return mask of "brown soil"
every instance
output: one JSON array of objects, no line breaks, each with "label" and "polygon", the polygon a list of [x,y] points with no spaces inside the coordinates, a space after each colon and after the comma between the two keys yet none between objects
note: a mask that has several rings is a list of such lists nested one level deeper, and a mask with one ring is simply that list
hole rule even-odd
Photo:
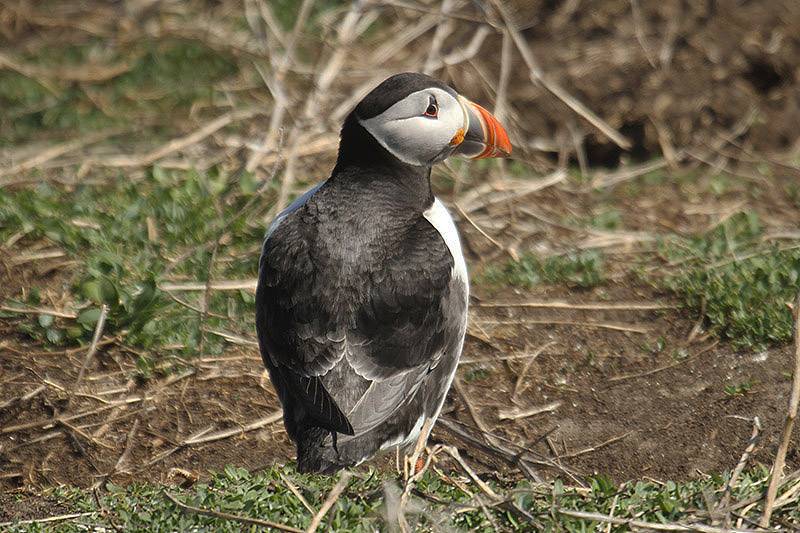
[{"label": "brown soil", "polygon": [[[788,1],[773,2],[768,9],[762,3],[725,0],[702,2],[666,1],[633,3],[626,0],[591,0],[579,2],[519,2],[518,20],[529,43],[542,70],[583,102],[591,102],[590,109],[631,138],[634,147],[626,153],[584,122],[574,123],[564,119],[567,107],[540,86],[523,83],[514,84],[509,99],[522,118],[516,124],[527,137],[555,151],[566,150],[575,153],[575,129],[590,164],[617,166],[620,157],[644,157],[656,153],[669,154],[684,147],[705,146],[719,136],[721,130],[749,123],[735,140],[747,150],[764,151],[787,150],[795,147],[800,135],[800,40],[796,29],[800,23],[800,3]],[[514,79],[527,79],[528,69],[522,61],[514,63]]]}]

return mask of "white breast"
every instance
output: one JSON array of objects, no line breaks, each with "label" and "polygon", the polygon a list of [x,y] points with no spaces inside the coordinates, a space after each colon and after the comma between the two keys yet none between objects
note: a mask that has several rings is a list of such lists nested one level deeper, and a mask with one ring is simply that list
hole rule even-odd
[{"label": "white breast", "polygon": [[424,216],[440,234],[444,240],[454,260],[454,266],[453,273],[454,277],[463,281],[465,286],[468,287],[467,273],[466,264],[463,255],[457,230],[452,218],[442,202],[436,197],[434,203],[423,214]]}]

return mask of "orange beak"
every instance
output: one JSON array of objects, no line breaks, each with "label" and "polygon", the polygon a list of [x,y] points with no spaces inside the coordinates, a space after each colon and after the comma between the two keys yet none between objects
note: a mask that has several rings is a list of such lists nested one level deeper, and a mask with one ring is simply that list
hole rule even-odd
[{"label": "orange beak", "polygon": [[496,118],[484,108],[461,97],[461,102],[466,114],[468,126],[466,132],[460,131],[456,137],[463,136],[461,143],[455,137],[451,143],[458,144],[453,153],[469,159],[504,157],[509,157],[513,151],[507,133]]}]

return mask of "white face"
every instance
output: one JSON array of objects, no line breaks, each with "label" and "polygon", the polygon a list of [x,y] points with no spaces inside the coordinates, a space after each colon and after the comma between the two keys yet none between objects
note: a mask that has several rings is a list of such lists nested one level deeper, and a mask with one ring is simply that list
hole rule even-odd
[{"label": "white face", "polygon": [[411,94],[393,105],[379,115],[359,122],[381,145],[403,162],[419,166],[430,166],[446,158],[458,144],[468,128],[467,113],[463,103],[451,93],[438,88],[428,88]]}]

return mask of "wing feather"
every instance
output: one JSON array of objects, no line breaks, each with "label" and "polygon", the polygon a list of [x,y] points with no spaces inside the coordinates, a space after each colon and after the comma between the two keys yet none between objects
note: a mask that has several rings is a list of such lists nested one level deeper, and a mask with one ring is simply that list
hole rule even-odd
[{"label": "wing feather", "polygon": [[348,435],[370,429],[384,422],[415,395],[428,372],[437,364],[452,336],[462,329],[463,317],[450,317],[446,308],[454,270],[454,258],[439,232],[423,216],[414,221],[387,252],[365,249],[354,264],[336,269],[324,263],[329,254],[313,233],[314,224],[302,224],[308,210],[296,207],[271,229],[262,251],[256,300],[258,335],[264,361],[272,375],[285,409],[290,396],[323,428]]}]

